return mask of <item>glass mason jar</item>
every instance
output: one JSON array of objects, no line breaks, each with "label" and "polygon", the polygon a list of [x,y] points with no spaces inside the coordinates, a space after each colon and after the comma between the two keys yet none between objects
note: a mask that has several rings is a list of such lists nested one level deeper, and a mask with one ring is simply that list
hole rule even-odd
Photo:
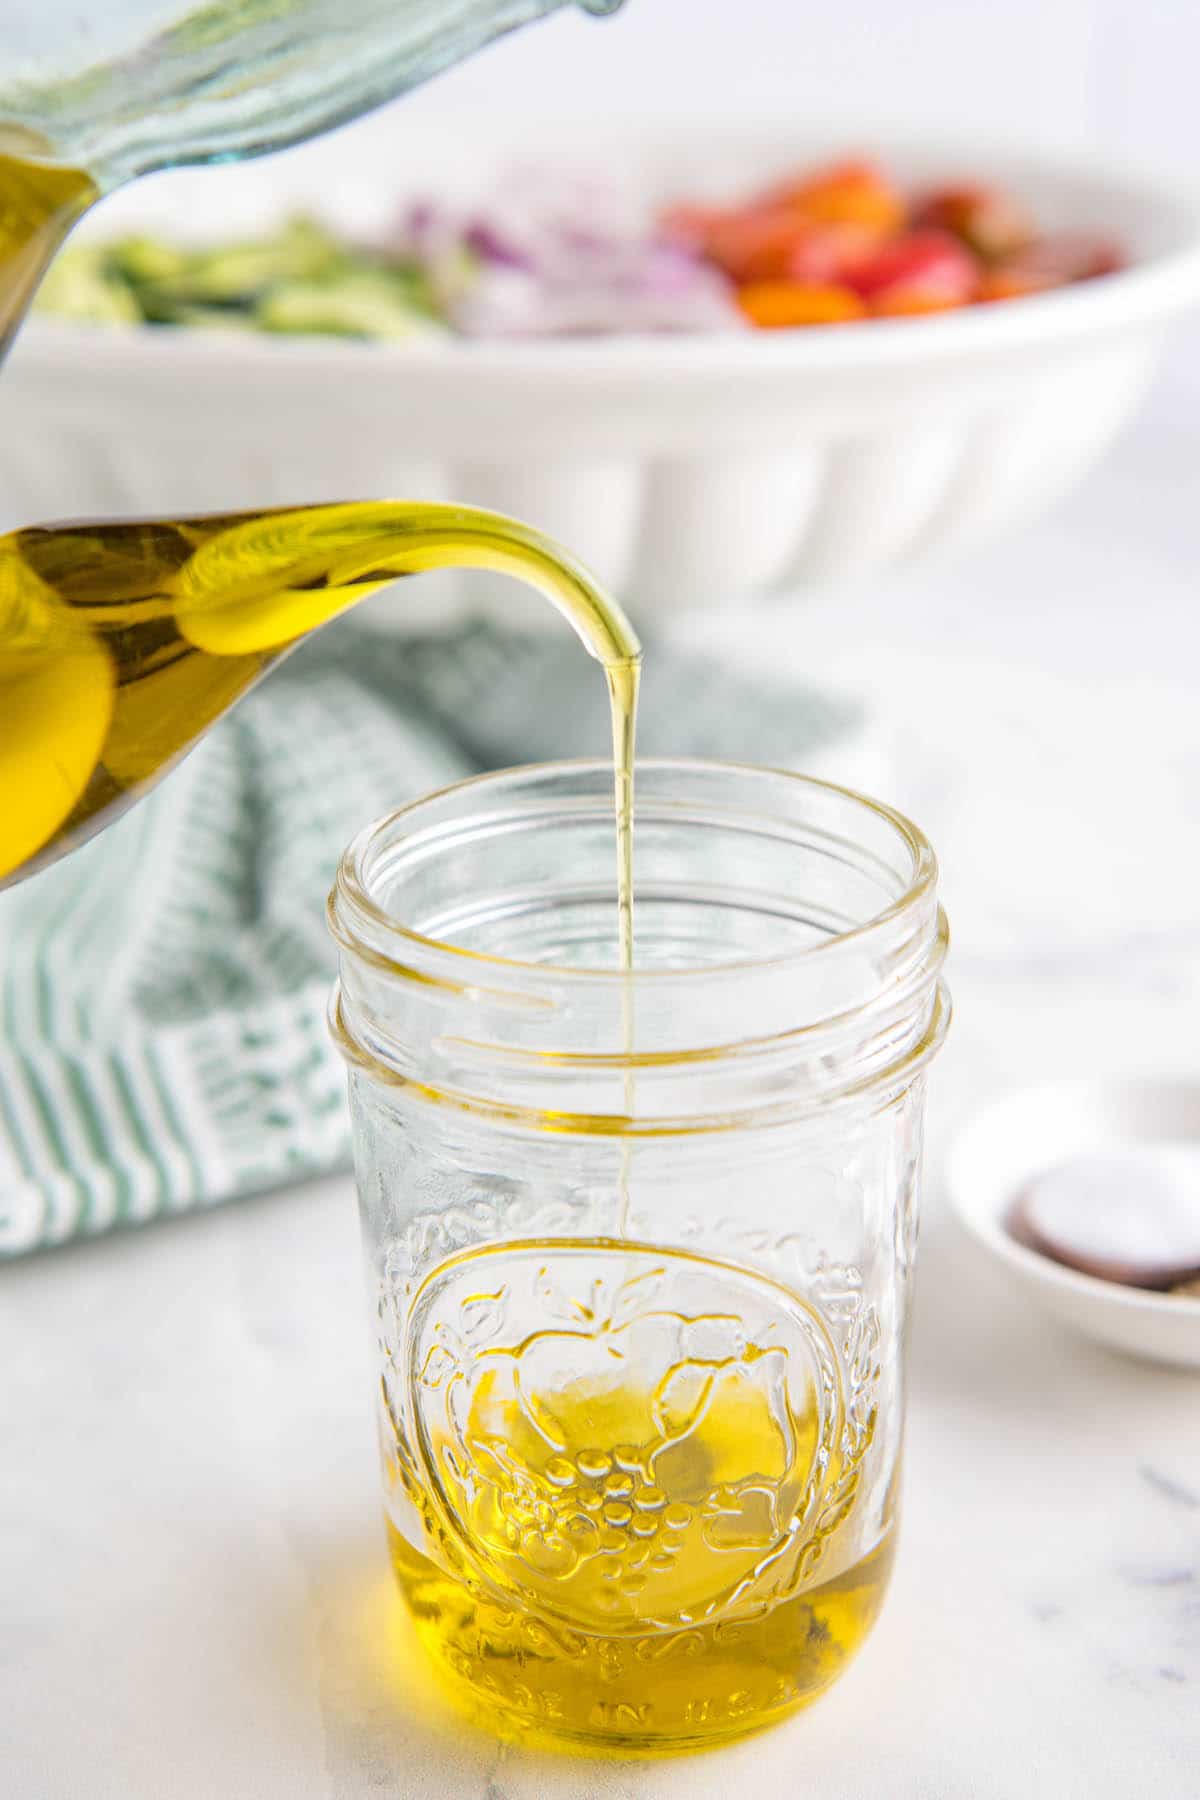
[{"label": "glass mason jar", "polygon": [[649,763],[637,768],[634,974],[617,970],[612,770],[603,763],[526,768],[470,781],[397,812],[363,831],[344,856],[330,904],[341,961],[332,1025],[348,1063],[369,1291],[378,1344],[380,1430],[391,1556],[422,1640],[441,1671],[487,1715],[549,1737],[634,1751],[693,1747],[754,1730],[813,1698],[839,1675],[877,1617],[893,1556],[903,1419],[905,1322],[916,1226],[925,1070],[950,1014],[939,973],[948,941],[930,845],[899,814],[845,790],[787,773],[697,762]]}]

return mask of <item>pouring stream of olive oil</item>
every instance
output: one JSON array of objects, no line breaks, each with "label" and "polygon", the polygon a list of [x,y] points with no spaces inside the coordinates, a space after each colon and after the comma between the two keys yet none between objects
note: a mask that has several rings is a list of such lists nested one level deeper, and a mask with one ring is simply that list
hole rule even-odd
[{"label": "pouring stream of olive oil", "polygon": [[[530,529],[492,514],[430,503],[361,502],[205,518],[31,527],[0,539],[0,887],[45,867],[115,819],[175,765],[211,725],[306,636],[389,582],[436,567],[477,567],[506,573],[534,585],[558,607],[605,670],[611,702],[617,847],[618,953],[622,971],[627,1110],[632,1110],[633,756],[641,647],[621,611],[569,556]],[[886,1584],[891,1538],[836,1562],[836,1572],[814,1587],[800,1580],[741,1622],[662,1629],[654,1611],[682,1607],[727,1578],[730,1561],[746,1560],[755,1532],[714,1540],[702,1512],[708,1494],[750,1469],[749,1506],[798,1487],[812,1423],[800,1418],[780,1437],[749,1374],[748,1353],[721,1378],[723,1399],[677,1449],[664,1437],[657,1389],[606,1390],[603,1407],[588,1380],[543,1397],[561,1426],[563,1451],[495,1495],[497,1511],[477,1519],[479,1557],[501,1562],[529,1540],[545,1572],[595,1624],[587,1632],[561,1629],[515,1609],[446,1547],[436,1507],[419,1487],[410,1492],[415,1525],[404,1535],[389,1518],[394,1565],[423,1639],[446,1672],[546,1734],[646,1749],[645,1719],[652,1698],[658,1727],[681,1744],[718,1741],[779,1717],[824,1688],[868,1632]],[[17,327],[48,261],[98,191],[85,173],[0,154],[0,352]],[[493,1396],[479,1425],[490,1443],[519,1438],[522,1421]],[[618,1241],[628,1243],[629,1148],[619,1163]],[[643,1636],[604,1626],[611,1608],[646,1616]]]}]

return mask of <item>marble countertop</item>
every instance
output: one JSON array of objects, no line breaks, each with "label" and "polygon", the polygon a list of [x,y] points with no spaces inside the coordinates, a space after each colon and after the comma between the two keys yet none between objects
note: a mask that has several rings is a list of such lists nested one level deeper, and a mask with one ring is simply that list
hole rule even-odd
[{"label": "marble countertop", "polygon": [[[5,1790],[17,1800],[368,1800],[702,1800],[739,1790],[760,1800],[1006,1800],[1193,1796],[1200,1762],[1200,1378],[1110,1357],[1047,1324],[961,1239],[939,1192],[940,1155],[954,1123],[1003,1089],[1053,1075],[1196,1071],[1200,1056],[1200,713],[1188,675],[1200,662],[1194,486],[1196,371],[1182,356],[1138,427],[1083,492],[1036,529],[973,562],[764,616],[758,644],[742,654],[867,689],[876,699],[882,784],[927,827],[943,854],[958,1018],[932,1082],[929,1168],[914,1327],[902,1552],[883,1619],[855,1667],[821,1704],[776,1731],[710,1756],[663,1763],[558,1761],[503,1747],[449,1718],[414,1655],[384,1559],[370,1418],[368,1365],[351,1184],[334,1180],[0,1270],[0,1718]],[[703,637],[725,649],[733,628],[708,622]]]}]

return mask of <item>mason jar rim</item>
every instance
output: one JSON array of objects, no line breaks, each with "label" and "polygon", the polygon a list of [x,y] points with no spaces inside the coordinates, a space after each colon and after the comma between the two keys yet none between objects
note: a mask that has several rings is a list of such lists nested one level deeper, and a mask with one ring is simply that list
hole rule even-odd
[{"label": "mason jar rim", "polygon": [[[892,828],[913,857],[913,874],[903,893],[868,919],[820,941],[763,956],[699,964],[626,970],[523,960],[482,951],[422,933],[379,904],[370,893],[362,866],[368,850],[390,829],[453,796],[511,786],[514,776],[543,779],[574,773],[612,772],[612,762],[598,758],[565,759],[527,764],[473,775],[431,791],[369,822],[357,832],[340,859],[327,910],[331,932],[341,947],[361,955],[365,946],[345,928],[343,912],[360,918],[430,955],[450,958],[454,967],[530,977],[547,977],[609,987],[636,984],[704,982],[741,973],[763,974],[803,964],[842,945],[860,945],[933,894],[938,880],[938,860],[925,834],[899,810],[847,786],[788,769],[725,759],[689,757],[639,759],[634,770],[634,900],[636,933],[637,773],[702,772],[771,777],[807,791],[816,790],[851,802]],[[371,960],[389,961],[375,949]]]},{"label": "mason jar rim", "polygon": [[[529,918],[525,890],[503,885],[523,856],[511,837],[529,831],[547,918],[560,880],[566,897],[581,854],[592,913],[585,923],[590,954],[608,937],[594,910],[604,888],[612,894],[612,944],[616,937],[616,856],[600,880],[602,840],[616,831],[612,764],[596,759],[521,767],[457,783],[369,825],[351,842],[330,897],[330,926],[342,952],[330,1015],[333,1034],[351,1067],[399,1090],[520,1127],[624,1136],[672,1136],[827,1113],[833,1105],[882,1104],[909,1084],[944,1037],[950,1005],[939,975],[949,937],[936,892],[937,862],[924,834],[894,809],[836,784],[781,770],[697,758],[641,762],[633,829],[648,834],[635,865],[635,945],[641,896],[646,964],[631,971],[569,959],[575,938],[555,935],[542,947],[569,960],[518,960],[502,954],[509,916]],[[706,945],[727,960],[688,959],[687,936],[665,963],[654,958],[671,928],[654,909],[677,897],[683,903],[747,909],[767,926],[766,953],[728,958],[728,939]],[[703,845],[706,834],[745,835],[745,887],[721,885],[709,896],[704,871],[662,860],[673,840]],[[831,873],[810,888],[811,861],[815,852]],[[843,905],[847,880],[859,903]],[[396,916],[407,907],[423,929]],[[792,851],[802,857],[791,885]]]}]

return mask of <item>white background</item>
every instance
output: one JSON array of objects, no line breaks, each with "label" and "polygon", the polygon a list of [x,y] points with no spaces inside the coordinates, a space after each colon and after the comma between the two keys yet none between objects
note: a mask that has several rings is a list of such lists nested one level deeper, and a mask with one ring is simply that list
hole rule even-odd
[{"label": "white background", "polygon": [[1100,152],[1110,159],[1187,168],[1200,137],[1195,84],[1200,51],[1200,7],[1187,0],[846,0],[628,0],[622,13],[601,22],[567,11],[487,51],[405,102],[406,110],[432,114],[476,106],[520,112],[540,108],[577,117],[582,133],[589,118],[724,117],[768,112],[853,129],[876,124],[956,138],[973,134],[996,142]]}]

